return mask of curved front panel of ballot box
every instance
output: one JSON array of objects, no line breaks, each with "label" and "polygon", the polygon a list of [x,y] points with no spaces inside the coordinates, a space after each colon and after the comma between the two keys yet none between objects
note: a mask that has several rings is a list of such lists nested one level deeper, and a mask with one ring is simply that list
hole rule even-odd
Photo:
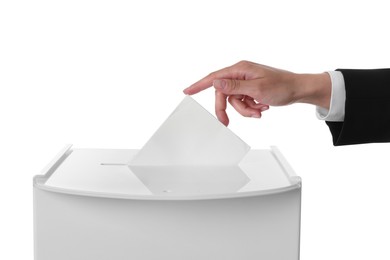
[{"label": "curved front panel of ballot box", "polygon": [[235,260],[240,259],[295,260],[299,259],[301,189],[301,180],[295,174],[277,149],[251,150],[237,166],[135,166],[128,166],[129,159],[136,154],[138,150],[92,149],[75,149],[69,146],[59,153],[42,174],[34,177],[34,244],[35,260],[84,260],[88,259],[101,260],[120,260],[124,259],[147,260],[161,259],[178,260],[188,259],[201,260]]}]

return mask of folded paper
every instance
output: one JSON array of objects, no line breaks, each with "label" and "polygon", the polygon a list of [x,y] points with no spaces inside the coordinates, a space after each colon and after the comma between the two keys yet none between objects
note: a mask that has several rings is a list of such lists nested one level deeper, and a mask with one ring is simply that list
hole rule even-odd
[{"label": "folded paper", "polygon": [[251,148],[229,129],[222,124],[212,115],[191,97],[187,95],[183,100],[138,153],[130,162],[129,165],[140,166],[163,166],[176,165],[217,166],[237,165]]}]

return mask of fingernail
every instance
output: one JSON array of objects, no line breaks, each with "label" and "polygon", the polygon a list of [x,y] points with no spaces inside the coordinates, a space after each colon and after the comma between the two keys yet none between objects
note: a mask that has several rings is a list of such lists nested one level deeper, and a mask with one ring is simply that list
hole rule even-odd
[{"label": "fingernail", "polygon": [[260,109],[261,111],[265,111],[269,109],[269,107],[267,106],[265,107],[261,107]]},{"label": "fingernail", "polygon": [[226,86],[226,82],[227,81],[218,79],[213,81],[213,86],[217,89],[219,89],[223,90]]},{"label": "fingernail", "polygon": [[252,114],[252,116],[250,117],[255,118],[261,118],[261,114]]}]

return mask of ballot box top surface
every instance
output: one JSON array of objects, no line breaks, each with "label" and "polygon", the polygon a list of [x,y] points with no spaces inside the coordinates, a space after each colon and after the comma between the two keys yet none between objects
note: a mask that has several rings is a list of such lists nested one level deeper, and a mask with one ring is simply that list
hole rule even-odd
[{"label": "ballot box top surface", "polygon": [[70,194],[103,197],[138,199],[155,200],[193,200],[227,198],[264,195],[300,188],[301,180],[293,171],[277,148],[273,147],[269,149],[251,150],[248,153],[238,165],[232,166],[167,165],[159,166],[133,166],[128,163],[139,151],[135,149],[77,149],[67,145],[43,171],[42,175],[34,176],[34,187],[50,191]]}]

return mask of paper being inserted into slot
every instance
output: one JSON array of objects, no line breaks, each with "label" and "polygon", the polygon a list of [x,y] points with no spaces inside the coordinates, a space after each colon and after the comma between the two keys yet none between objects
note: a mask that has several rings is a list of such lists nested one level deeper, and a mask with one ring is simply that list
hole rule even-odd
[{"label": "paper being inserted into slot", "polygon": [[237,165],[251,148],[231,131],[221,123],[211,114],[193,99],[187,95],[183,100],[143,147],[130,162],[129,165],[142,166],[193,165],[201,166],[228,165]]}]

